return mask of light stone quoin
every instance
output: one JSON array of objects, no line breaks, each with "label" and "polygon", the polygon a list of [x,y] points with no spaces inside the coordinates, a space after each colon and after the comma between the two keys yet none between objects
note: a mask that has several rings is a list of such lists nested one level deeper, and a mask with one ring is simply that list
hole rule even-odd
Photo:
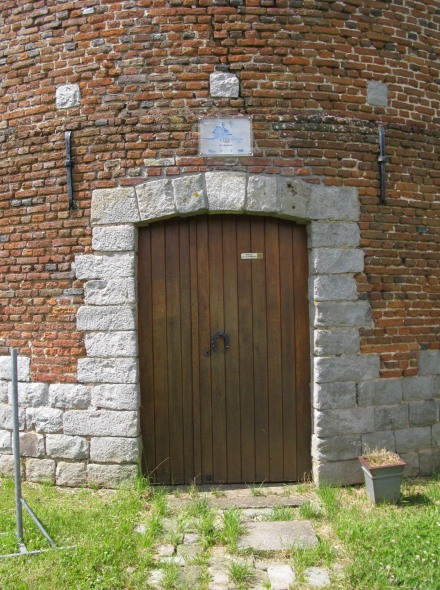
[{"label": "light stone quoin", "polygon": [[[439,460],[440,350],[419,352],[419,375],[397,379],[380,379],[379,356],[375,354],[360,354],[360,328],[372,326],[370,303],[358,297],[356,274],[364,271],[364,252],[360,249],[359,198],[354,188],[310,184],[295,177],[251,174],[221,170],[146,181],[136,186],[93,190],[91,203],[92,253],[77,255],[74,264],[75,277],[83,282],[85,299],[77,314],[77,329],[84,333],[86,357],[78,359],[77,383],[30,383],[30,358],[18,358],[20,428],[28,480],[46,480],[63,485],[94,485],[113,486],[136,475],[140,455],[139,384],[137,333],[137,226],[177,216],[227,213],[271,216],[308,224],[312,380],[311,393],[313,421],[312,455],[314,476],[317,481],[345,484],[361,482],[363,478],[357,457],[367,444],[383,446],[401,453],[408,462],[408,473],[426,472]],[[0,357],[0,471],[12,473],[12,421],[10,401],[11,381],[10,357]],[[174,157],[160,164],[155,160],[145,160],[145,166],[175,165]]]}]

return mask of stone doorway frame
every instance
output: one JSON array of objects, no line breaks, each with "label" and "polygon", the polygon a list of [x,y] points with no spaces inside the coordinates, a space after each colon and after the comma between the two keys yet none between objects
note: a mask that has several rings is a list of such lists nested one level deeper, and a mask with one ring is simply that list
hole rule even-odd
[{"label": "stone doorway frame", "polygon": [[[356,382],[379,378],[379,355],[360,355],[359,328],[371,325],[370,302],[359,299],[354,275],[364,269],[364,253],[359,247],[359,201],[356,188],[307,183],[298,178],[250,174],[239,172],[213,171],[149,181],[136,186],[94,190],[92,194],[91,217],[93,254],[78,255],[75,260],[76,277],[85,282],[85,304],[77,312],[77,329],[85,332],[86,357],[78,360],[78,382],[96,389],[93,412],[100,411],[119,426],[113,431],[106,426],[100,435],[98,419],[96,436],[107,436],[139,441],[139,426],[132,428],[133,417],[139,425],[139,385],[136,294],[137,272],[137,227],[172,217],[219,213],[275,216],[308,225],[310,327],[311,352],[312,460],[315,480],[332,480],[331,471],[338,465],[336,478],[341,483],[354,481],[355,457],[343,452],[335,463],[335,438],[340,439],[340,422],[335,426],[333,419],[342,412],[354,429],[343,434],[371,432],[375,429],[371,408],[356,408]],[[130,423],[126,431],[121,425]],[[337,400],[345,398],[344,405]]]}]

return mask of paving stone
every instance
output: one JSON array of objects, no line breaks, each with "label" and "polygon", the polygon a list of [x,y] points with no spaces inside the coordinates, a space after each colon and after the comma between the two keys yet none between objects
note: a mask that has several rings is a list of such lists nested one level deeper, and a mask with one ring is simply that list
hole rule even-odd
[{"label": "paving stone", "polygon": [[306,569],[304,573],[307,583],[314,588],[327,588],[330,584],[330,579],[328,571],[324,568],[315,567],[311,567]]},{"label": "paving stone", "polygon": [[170,517],[172,518],[164,518],[162,524],[164,531],[168,532],[177,530],[178,523],[177,518]]},{"label": "paving stone", "polygon": [[260,521],[264,519],[268,515],[272,514],[273,508],[247,508],[242,510],[243,521]]},{"label": "paving stone", "polygon": [[[206,499],[210,507],[222,510],[232,508],[248,509],[255,508],[270,508],[274,506],[287,506],[296,507],[301,505],[305,500],[297,496],[289,495],[290,496],[282,495],[282,487],[280,493],[270,493],[264,492],[264,495],[254,495],[249,491],[245,489],[246,494],[236,496],[228,494],[224,496],[217,497],[209,494],[201,494],[199,499]],[[192,498],[184,497],[169,497],[168,504],[171,509],[179,509],[193,502]]]},{"label": "paving stone", "polygon": [[194,544],[192,545],[179,545],[177,548],[177,556],[181,557],[187,562],[193,560],[199,554],[203,552],[203,548],[200,546]]},{"label": "paving stone", "polygon": [[185,559],[181,556],[165,556],[160,558],[158,561],[160,563],[164,563],[176,565],[181,567],[185,566]]},{"label": "paving stone", "polygon": [[274,565],[269,567],[267,571],[271,585],[271,590],[288,590],[292,587],[295,582],[295,575],[291,567],[287,565]]},{"label": "paving stone", "polygon": [[200,535],[196,533],[185,533],[184,537],[183,538],[183,543],[186,545],[193,545],[198,543],[200,539]]},{"label": "paving stone", "polygon": [[164,574],[163,570],[159,569],[157,570],[153,570],[147,580],[148,585],[156,587],[159,587],[163,579],[164,575]]},{"label": "paving stone", "polygon": [[270,551],[277,551],[291,548],[292,546],[304,548],[308,548],[316,546],[318,541],[310,521],[291,521],[283,522],[277,521],[275,522],[259,522],[247,524],[245,533],[241,538],[239,542],[239,547],[243,549],[250,548],[257,550]]},{"label": "paving stone", "polygon": [[200,567],[192,565],[182,568],[181,573],[181,578],[183,583],[189,587],[193,587],[198,588],[197,583],[198,584],[201,573]]},{"label": "paving stone", "polygon": [[146,532],[146,525],[142,523],[143,524],[135,525],[134,530],[134,532],[141,534],[145,534]]},{"label": "paving stone", "polygon": [[156,552],[156,556],[160,558],[165,557],[170,557],[174,555],[175,551],[175,549],[174,545],[168,544],[158,545]]}]

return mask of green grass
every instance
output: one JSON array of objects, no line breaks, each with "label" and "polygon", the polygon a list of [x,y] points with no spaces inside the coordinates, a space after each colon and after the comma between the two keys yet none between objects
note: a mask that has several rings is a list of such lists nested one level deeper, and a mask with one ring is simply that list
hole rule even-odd
[{"label": "green grass", "polygon": [[318,490],[333,528],[345,547],[350,558],[350,562],[346,569],[346,588],[360,590],[385,590],[397,588],[408,590],[440,590],[440,481],[438,476],[427,482],[419,480],[414,484],[404,485],[401,501],[397,506],[389,505],[374,506],[365,497],[365,492],[362,488],[354,491],[351,487],[344,490],[325,487]]},{"label": "green grass", "polygon": [[[169,492],[143,484],[114,491],[58,489],[52,486],[23,483],[23,495],[40,519],[58,546],[76,546],[66,551],[55,551],[34,556],[0,560],[0,590],[138,590],[147,588],[148,573],[159,566],[154,559],[158,544],[171,542],[177,544],[185,532],[198,532],[202,549],[196,560],[201,569],[199,581],[190,590],[206,590],[208,586],[208,560],[214,545],[224,545],[232,555],[239,554],[237,542],[242,529],[242,512],[236,509],[226,510],[221,517],[196,489],[192,490],[190,502],[176,510],[168,507]],[[421,478],[403,486],[402,500],[397,506],[387,505],[375,506],[366,498],[365,487],[336,488],[323,486],[317,489],[307,484],[307,502],[292,510],[281,507],[273,509],[273,517],[283,519],[291,517],[311,520],[320,541],[314,549],[294,549],[278,557],[289,560],[297,574],[298,590],[306,588],[304,573],[309,566],[327,567],[331,571],[332,590],[440,590],[440,565],[438,548],[440,536],[440,482],[438,476],[427,479]],[[0,534],[0,553],[16,552],[14,491],[12,480],[0,479]],[[24,513],[25,541],[29,550],[47,549],[47,543],[30,518]],[[253,584],[249,577],[252,570],[242,563],[231,566],[230,575],[236,588],[246,588]],[[169,563],[164,569],[163,588],[187,588],[179,578],[179,568]],[[292,485],[292,493],[299,493],[299,486]]]}]

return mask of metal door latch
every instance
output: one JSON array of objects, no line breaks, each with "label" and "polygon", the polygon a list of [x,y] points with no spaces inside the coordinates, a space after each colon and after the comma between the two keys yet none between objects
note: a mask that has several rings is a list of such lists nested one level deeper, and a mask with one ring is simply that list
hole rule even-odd
[{"label": "metal door latch", "polygon": [[208,356],[212,353],[217,352],[217,342],[218,338],[223,338],[224,342],[224,345],[223,352],[227,352],[229,348],[229,337],[225,332],[219,331],[214,334],[211,339],[210,344],[210,349],[206,349],[204,353],[206,357],[207,356]]}]

